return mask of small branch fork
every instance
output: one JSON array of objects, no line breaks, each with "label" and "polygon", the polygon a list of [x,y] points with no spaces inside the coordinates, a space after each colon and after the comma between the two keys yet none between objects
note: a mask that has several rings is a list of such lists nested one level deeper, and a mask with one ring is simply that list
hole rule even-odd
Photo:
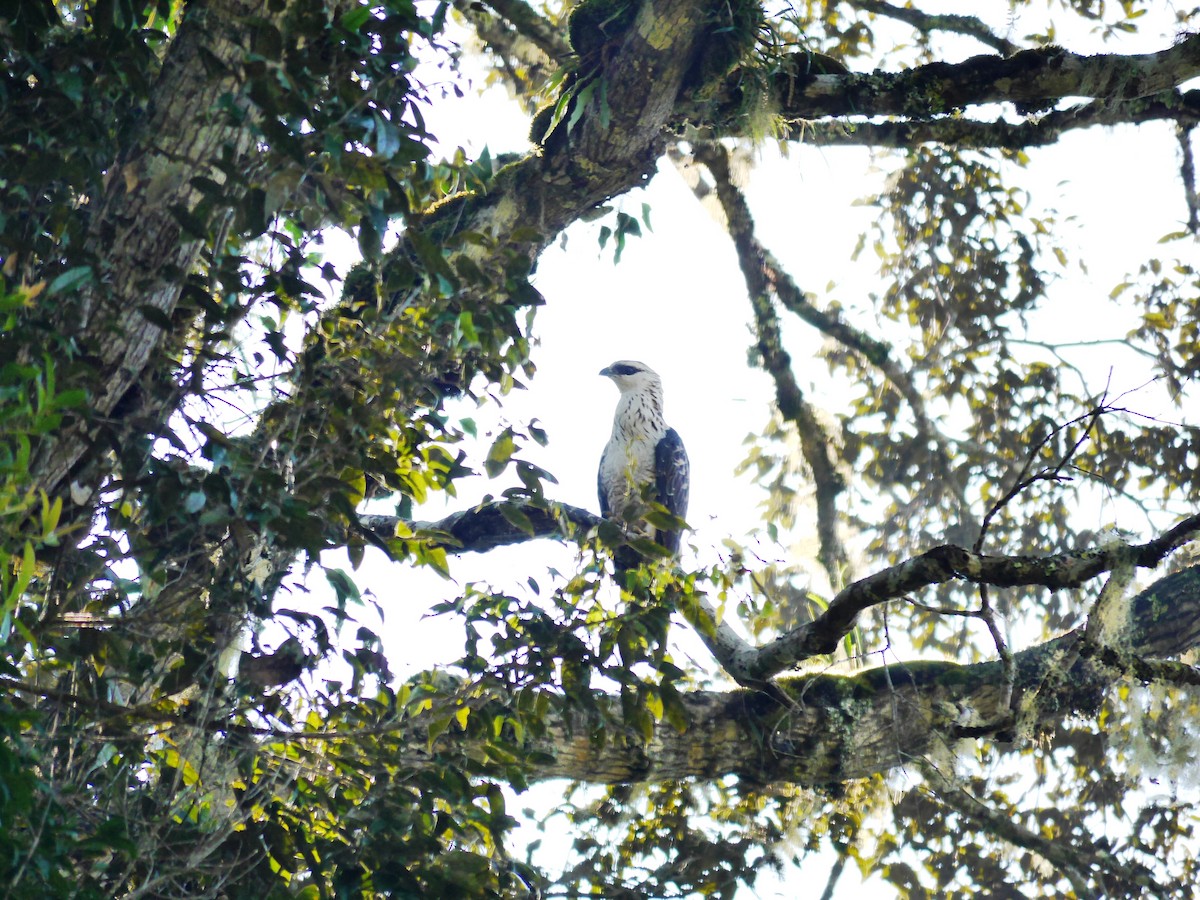
[{"label": "small branch fork", "polygon": [[1194,235],[1200,233],[1200,195],[1197,190],[1197,181],[1192,139],[1195,124],[1187,124],[1182,121],[1177,121],[1177,137],[1181,152],[1180,173],[1184,188],[1188,210],[1187,229]]},{"label": "small branch fork", "polygon": [[[988,530],[995,517],[1013,500],[1021,493],[1040,481],[1064,481],[1062,473],[1089,438],[1101,415],[1119,410],[1106,404],[1102,402],[1086,413],[1050,429],[1044,437],[1032,446],[1021,469],[1010,488],[992,504],[981,523],[979,535],[973,547],[976,552],[981,551]],[[1047,466],[1030,475],[1038,454],[1054,437],[1082,421],[1087,423],[1074,443],[1054,466]]]},{"label": "small branch fork", "polygon": [[[984,516],[972,550],[977,553],[981,552],[990,526],[996,517],[1007,505],[1028,488],[1041,481],[1060,481],[1065,477],[1061,474],[1090,436],[1100,416],[1113,410],[1104,403],[1102,398],[1100,403],[1087,413],[1049,430],[1045,436],[1031,447],[1020,470],[1009,489],[993,503]],[[979,583],[980,606],[978,610],[964,611],[960,614],[976,617],[983,621],[992,639],[1002,665],[1003,689],[1002,708],[1012,711],[1002,721],[981,726],[979,730],[983,733],[1011,726],[1016,720],[1018,713],[1014,700],[1016,673],[1015,659],[1008,644],[998,612],[992,604],[987,584]],[[1081,422],[1087,423],[1073,444],[1053,466],[1044,467],[1035,473],[1030,474],[1039,453],[1056,435]]]}]

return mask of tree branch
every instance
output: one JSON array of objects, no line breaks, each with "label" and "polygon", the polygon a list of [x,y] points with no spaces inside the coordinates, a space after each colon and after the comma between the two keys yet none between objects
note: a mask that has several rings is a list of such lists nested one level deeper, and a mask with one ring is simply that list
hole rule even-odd
[{"label": "tree branch", "polygon": [[552,24],[530,6],[522,0],[487,0],[487,4],[500,16],[508,22],[521,34],[533,42],[552,60],[562,65],[574,55],[569,44]]},{"label": "tree branch", "polygon": [[1047,109],[1066,97],[1094,97],[1111,104],[1146,98],[1171,90],[1200,74],[1200,36],[1193,35],[1158,53],[1127,55],[1103,54],[1084,56],[1056,47],[1025,50],[1008,57],[980,55],[956,64],[934,62],[901,72],[876,71],[869,74],[809,74],[799,65],[784,68],[774,79],[773,92],[783,117],[808,119],[829,116],[898,116],[923,119],[982,104],[1010,102],[1025,110]]},{"label": "tree branch", "polygon": [[[1054,591],[1076,587],[1127,562],[1139,568],[1155,568],[1171,551],[1200,535],[1200,514],[1185,519],[1155,539],[1139,545],[1116,544],[1106,548],[1038,558],[991,556],[946,544],[859,580],[837,593],[819,616],[759,648],[752,648],[727,627],[718,631],[719,618],[706,604],[682,611],[730,677],[743,684],[760,684],[812,657],[832,653],[866,609],[906,596],[925,587],[957,579],[996,587],[1041,586]],[[359,523],[378,537],[390,538],[402,521],[450,553],[483,552],[502,546],[548,536],[568,540],[578,528],[591,529],[605,521],[589,511],[568,505],[506,501],[479,505],[431,523],[410,523],[395,516],[364,515]],[[1144,634],[1158,617],[1152,617],[1137,626]],[[1150,635],[1148,641],[1170,640],[1166,635]],[[1198,616],[1195,638],[1200,642],[1200,620]],[[438,542],[439,533],[448,539]]]},{"label": "tree branch", "polygon": [[1178,121],[1177,126],[1177,137],[1181,154],[1180,173],[1188,209],[1187,229],[1194,235],[1200,232],[1200,195],[1197,191],[1196,171],[1191,133],[1196,125]]},{"label": "tree branch", "polygon": [[849,558],[838,532],[837,498],[845,489],[845,479],[838,468],[831,438],[795,379],[790,356],[783,347],[779,324],[771,300],[778,293],[772,276],[777,272],[773,260],[755,236],[753,220],[744,197],[734,185],[730,174],[728,151],[718,143],[701,143],[695,147],[695,158],[712,172],[730,236],[734,243],[754,314],[757,344],[763,367],[775,382],[777,406],[781,415],[796,428],[804,457],[812,472],[815,488],[820,561],[834,587],[845,582]]},{"label": "tree branch", "polygon": [[882,0],[855,0],[853,5],[866,12],[904,22],[926,35],[936,31],[955,33],[972,37],[1007,56],[1019,51],[1019,46],[997,35],[980,20],[973,16],[950,14],[931,14],[912,7],[900,7]]},{"label": "tree branch", "polygon": [[[758,691],[692,692],[681,696],[689,723],[682,731],[660,724],[649,741],[612,723],[621,722],[618,699],[598,696],[594,713],[564,703],[544,734],[526,739],[525,751],[539,760],[531,765],[531,780],[560,777],[606,783],[653,781],[694,777],[709,780],[732,774],[759,783],[790,782],[814,786],[870,776],[906,764],[936,747],[965,737],[994,737],[1007,709],[1002,668],[998,661],[968,665],[929,661],[875,668],[850,677],[827,675],[799,676],[778,682],[792,701],[786,705]],[[1074,713],[1093,714],[1105,693],[1124,671],[1082,654],[1069,669],[1056,669],[1065,651],[1082,637],[1078,631],[1016,654],[1016,691],[1049,690],[1054,702],[1038,704],[1033,729],[1044,732]],[[1145,656],[1175,656],[1200,644],[1200,567],[1168,575],[1133,599],[1132,647]],[[452,752],[465,737],[452,727],[429,745],[428,733],[418,718],[404,734],[403,762],[416,767],[428,766],[434,756]],[[487,721],[514,701],[499,691]],[[1051,582],[1062,580],[1041,560],[1034,567]]]},{"label": "tree branch", "polygon": [[551,24],[521,0],[498,0],[488,5],[494,12],[474,0],[455,0],[454,6],[473,28],[477,37],[500,62],[498,67],[511,84],[511,88],[531,112],[536,108],[535,96],[557,68],[567,64],[573,55],[570,46]]},{"label": "tree branch", "polygon": [[[965,665],[928,660],[880,667],[850,677],[825,674],[799,676],[779,682],[788,703],[756,690],[696,691],[678,695],[688,725],[679,729],[660,722],[648,740],[640,732],[622,726],[621,699],[597,692],[586,708],[552,693],[544,727],[528,730],[520,748],[529,781],[557,778],[613,783],[738,776],[756,783],[789,782],[815,786],[870,776],[911,762],[934,748],[963,738],[996,736],[1000,716],[1005,710],[1002,667],[996,662]],[[136,708],[7,680],[11,688],[50,697],[108,718],[183,724],[208,730],[303,742],[392,735],[396,762],[415,770],[444,765],[447,758],[472,751],[474,736],[444,722],[456,702],[482,712],[488,733],[501,714],[519,722],[532,699],[505,686],[465,685],[460,700],[439,701],[432,710],[398,720],[390,710],[381,721],[349,731],[307,732],[231,722],[226,718],[196,721],[146,706]],[[1034,732],[1048,730],[1075,713],[1094,714],[1105,692],[1128,670],[1102,653],[1079,653],[1068,670],[1060,667],[1062,659],[1083,636],[1077,631],[1016,654],[1016,691],[1041,690],[1052,702],[1037,703]],[[1133,599],[1129,645],[1141,657],[1176,656],[1200,645],[1200,566],[1165,576]],[[1051,581],[1061,580],[1044,559],[1034,566]],[[514,759],[506,755],[501,765],[509,775]],[[483,763],[475,756],[473,772]],[[1146,670],[1131,672],[1144,679]]]},{"label": "tree branch", "polygon": [[789,140],[813,143],[822,146],[869,146],[899,148],[925,143],[940,143],[966,149],[1023,149],[1054,144],[1068,131],[1121,124],[1138,124],[1154,121],[1173,121],[1190,128],[1200,122],[1200,91],[1170,91],[1153,98],[1114,104],[1098,101],[1051,112],[1016,123],[999,120],[987,122],[958,117],[870,122],[822,121],[796,120],[787,125],[784,136]]},{"label": "tree branch", "polygon": [[[485,503],[456,513],[434,522],[412,522],[393,515],[367,514],[359,517],[359,525],[384,540],[394,536],[400,523],[411,527],[450,553],[485,552],[501,547],[539,538],[569,539],[577,529],[589,529],[597,527],[604,522],[603,518],[583,508],[557,503],[540,504],[511,501]],[[445,535],[440,541],[437,535]]]}]

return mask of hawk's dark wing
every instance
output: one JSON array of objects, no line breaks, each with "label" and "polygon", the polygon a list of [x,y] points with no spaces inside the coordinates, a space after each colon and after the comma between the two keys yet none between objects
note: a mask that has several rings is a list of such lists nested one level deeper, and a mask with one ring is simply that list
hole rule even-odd
[{"label": "hawk's dark wing", "polygon": [[[655,448],[655,475],[656,499],[673,515],[682,519],[686,517],[689,497],[690,465],[682,440],[674,429],[669,428]],[[656,534],[656,541],[674,553],[678,552],[681,532],[659,530]]]},{"label": "hawk's dark wing", "polygon": [[597,482],[598,496],[601,516],[604,518],[609,518],[612,512],[611,506],[609,500],[609,495],[608,486],[604,483],[605,459],[609,450],[607,445],[602,454],[597,475]]}]

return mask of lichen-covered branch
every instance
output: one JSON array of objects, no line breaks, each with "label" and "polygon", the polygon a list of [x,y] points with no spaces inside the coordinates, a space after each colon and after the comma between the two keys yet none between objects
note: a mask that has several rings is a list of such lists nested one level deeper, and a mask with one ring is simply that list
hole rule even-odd
[{"label": "lichen-covered branch", "polygon": [[[869,776],[912,763],[933,749],[963,738],[996,736],[1006,707],[1002,668],[997,661],[967,665],[918,661],[871,669],[849,677],[826,674],[802,675],[779,681],[776,694],[753,690],[688,692],[679,695],[686,724],[682,729],[660,722],[650,738],[621,725],[620,699],[597,692],[587,708],[550,696],[543,726],[526,732],[522,747],[528,781],[563,778],[607,784],[734,775],[760,783],[788,782],[816,786]],[[1130,652],[1151,667],[1134,669],[1099,652],[1078,653],[1069,668],[1060,668],[1064,657],[1083,636],[1077,631],[1016,654],[1016,692],[1041,691],[1047,701],[1037,705],[1037,717],[1026,724],[1033,734],[1052,728],[1074,713],[1094,714],[1106,690],[1128,674],[1141,679],[1170,663],[1157,658],[1176,656],[1200,645],[1200,568],[1188,568],[1161,579],[1131,600]],[[439,764],[472,746],[473,736],[441,721],[449,715],[441,702],[431,713],[398,720],[393,716],[354,732],[295,732],[264,726],[233,725],[222,719],[202,724],[207,730],[305,742],[320,742],[358,736],[394,735],[398,763],[416,769]],[[502,714],[519,721],[531,698],[475,685],[464,696],[473,710],[486,710],[487,730]],[[99,707],[109,718],[169,723],[186,721],[152,706],[135,709],[103,702]],[[96,700],[9,681],[10,688],[54,697],[64,705],[96,705]],[[1034,561],[1042,574],[1050,575],[1046,561]]]},{"label": "lichen-covered branch", "polygon": [[867,74],[808,74],[799,65],[777,75],[773,91],[784,117],[809,119],[830,116],[896,116],[924,119],[983,104],[1010,102],[1027,111],[1048,110],[1065,97],[1101,98],[1107,103],[1119,103],[1146,98],[1171,90],[1200,74],[1200,36],[1193,35],[1158,53],[1126,55],[1106,54],[1086,56],[1055,47],[1025,50],[1007,57],[980,55],[956,64],[935,62],[900,72],[874,72]]},{"label": "lichen-covered branch", "polygon": [[1162,121],[1172,121],[1189,128],[1200,122],[1200,91],[1173,91],[1124,103],[1108,103],[1102,100],[1053,111],[1015,123],[1003,120],[981,121],[963,117],[946,117],[877,121],[811,120],[793,119],[785,130],[786,139],[823,146],[862,146],[900,148],[926,143],[939,143],[965,149],[1025,149],[1055,144],[1067,132],[1094,127]]},{"label": "lichen-covered branch", "polygon": [[[997,662],[963,665],[947,662],[915,662],[868,670],[852,677],[828,675],[798,676],[778,682],[791,703],[757,691],[691,692],[682,696],[689,724],[681,731],[661,723],[649,741],[615,726],[620,714],[602,715],[607,705],[618,701],[599,697],[595,713],[562,704],[544,734],[527,739],[526,750],[538,755],[529,777],[535,780],[558,777],[612,783],[737,775],[761,783],[784,782],[818,785],[865,777],[910,763],[932,749],[971,734],[977,738],[996,734],[996,729],[970,732],[973,725],[1001,722],[1006,711],[1002,666]],[[1082,654],[1067,671],[1051,671],[1080,635],[1073,633],[1016,654],[1016,691],[1051,690],[1054,702],[1039,704],[1037,720],[1028,724],[1038,732],[1055,726],[1073,713],[1093,714],[1105,693],[1125,672]],[[1130,636],[1132,650],[1142,657],[1175,656],[1200,642],[1200,569],[1191,568],[1163,578],[1133,600],[1135,627]],[[418,719],[405,739],[405,763],[417,767],[430,763],[431,751]],[[452,728],[433,742],[432,754],[452,753],[461,735]],[[1060,580],[1045,563],[1033,566],[1050,581]],[[495,703],[510,702],[498,695]]]}]

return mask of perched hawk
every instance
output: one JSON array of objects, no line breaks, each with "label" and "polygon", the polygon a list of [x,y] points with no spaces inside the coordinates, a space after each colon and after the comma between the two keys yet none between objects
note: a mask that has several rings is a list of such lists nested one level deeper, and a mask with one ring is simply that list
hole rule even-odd
[{"label": "perched hawk", "polygon": [[[679,549],[680,531],[655,529],[640,520],[646,511],[646,499],[660,503],[675,517],[684,518],[687,510],[689,490],[689,462],[680,436],[664,422],[662,408],[662,388],[659,376],[643,363],[622,359],[601,370],[599,374],[610,378],[620,391],[612,433],[601,458],[598,476],[598,491],[602,516],[619,519],[674,553]],[[629,568],[618,558],[618,568]]]}]

